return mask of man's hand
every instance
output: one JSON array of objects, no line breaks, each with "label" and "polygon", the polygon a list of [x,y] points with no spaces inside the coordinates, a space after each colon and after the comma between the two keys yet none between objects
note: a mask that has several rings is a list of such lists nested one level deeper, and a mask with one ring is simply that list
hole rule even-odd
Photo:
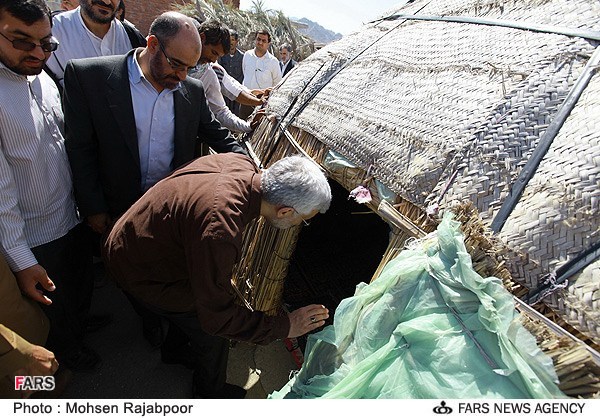
[{"label": "man's hand", "polygon": [[290,328],[288,338],[298,337],[324,325],[325,321],[329,316],[329,310],[322,305],[313,304],[298,309],[288,314],[288,317],[290,321]]},{"label": "man's hand", "polygon": [[250,126],[252,130],[256,129],[262,118],[265,116],[266,112],[263,108],[255,113],[251,122],[250,121]]},{"label": "man's hand", "polygon": [[92,230],[101,235],[106,231],[110,224],[111,220],[107,213],[101,213],[99,214],[91,215],[86,218],[86,223],[90,226]]},{"label": "man's hand", "polygon": [[[27,355],[27,364],[25,367],[18,370],[13,374],[16,376],[46,376],[53,375],[57,370],[59,365],[55,357],[54,353],[41,346],[29,344],[26,350],[23,354]],[[23,398],[28,398],[35,392],[31,390],[27,390],[22,392]]]},{"label": "man's hand", "polygon": [[260,98],[264,95],[265,91],[264,89],[255,89],[251,90],[251,92],[254,96]]},{"label": "man's hand", "polygon": [[58,363],[55,357],[54,353],[41,346],[36,345],[32,345],[31,349],[28,353],[28,363],[25,369],[26,375],[35,376],[43,376],[52,375],[58,370]]},{"label": "man's hand", "polygon": [[243,105],[255,107],[264,104],[266,101],[257,97],[257,96],[249,93],[245,91],[241,91],[236,100],[237,102]]},{"label": "man's hand", "polygon": [[269,87],[269,88],[264,89],[264,93],[262,97],[263,99],[267,100],[271,93],[273,89],[273,87]]},{"label": "man's hand", "polygon": [[45,269],[41,265],[37,264],[35,265],[15,273],[16,280],[19,287],[22,292],[33,300],[44,304],[49,305],[52,303],[51,299],[44,295],[44,292],[36,287],[38,283],[47,291],[55,291],[55,286],[51,279],[49,278]]}]

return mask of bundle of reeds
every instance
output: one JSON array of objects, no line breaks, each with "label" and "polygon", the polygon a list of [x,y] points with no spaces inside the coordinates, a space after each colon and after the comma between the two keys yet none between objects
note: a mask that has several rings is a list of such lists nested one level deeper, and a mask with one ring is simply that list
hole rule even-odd
[{"label": "bundle of reeds", "polygon": [[[266,223],[261,218],[249,224],[244,233],[241,261],[234,267],[232,279],[232,283],[238,294],[240,303],[252,309],[259,310],[272,315],[279,314],[282,309],[282,297],[284,280],[287,274],[290,259],[296,245],[301,226],[296,227],[285,230],[277,230]],[[274,162],[286,156],[297,154],[302,150],[310,156],[320,158],[318,141],[312,140],[314,147],[310,146],[311,141],[303,141],[301,145],[287,137],[275,145],[268,140],[273,130],[277,129],[275,124],[265,120],[256,131],[254,137],[253,149],[262,166],[267,167]]]},{"label": "bundle of reeds", "polygon": [[522,314],[520,318],[521,322],[535,337],[538,345],[543,352],[552,358],[560,383],[559,387],[567,396],[589,398],[597,398],[600,393],[600,359],[596,351],[588,348],[582,341],[570,336],[560,334],[562,328],[555,328],[554,333],[548,325],[554,322],[549,322],[541,314],[522,303],[517,303],[517,308]]},{"label": "bundle of reeds", "polygon": [[276,315],[280,313],[283,288],[283,282],[286,276],[290,258],[294,250],[300,228],[296,227],[285,230],[278,230],[265,223],[264,219],[260,218],[248,226],[245,232],[242,251],[243,256],[234,269],[233,280],[234,287],[237,291],[241,302],[249,308],[265,312],[271,315]]}]

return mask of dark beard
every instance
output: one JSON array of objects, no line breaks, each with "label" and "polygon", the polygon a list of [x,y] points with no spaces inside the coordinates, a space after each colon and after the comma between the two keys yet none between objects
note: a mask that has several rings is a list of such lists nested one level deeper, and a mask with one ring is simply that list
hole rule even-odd
[{"label": "dark beard", "polygon": [[[11,61],[0,52],[0,60],[8,69],[17,74],[25,76],[37,75],[41,73],[43,68],[44,61],[40,61],[40,65],[39,68],[32,68],[24,64],[27,58],[22,59],[16,63]],[[29,57],[33,60],[37,60],[33,57]]]},{"label": "dark beard", "polygon": [[82,10],[86,15],[89,19],[96,23],[104,24],[109,23],[115,18],[116,14],[116,10],[113,10],[113,13],[108,15],[98,14],[93,8],[94,4],[102,5],[103,3],[99,1],[93,0],[90,0],[80,3],[80,6]]}]

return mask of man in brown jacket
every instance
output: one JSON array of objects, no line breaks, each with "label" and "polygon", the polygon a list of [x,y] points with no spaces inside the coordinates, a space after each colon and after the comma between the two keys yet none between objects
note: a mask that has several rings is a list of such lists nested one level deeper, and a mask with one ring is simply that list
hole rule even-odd
[{"label": "man in brown jacket", "polygon": [[105,244],[104,255],[106,265],[120,286],[144,305],[168,320],[170,324],[168,335],[161,349],[163,362],[182,363],[194,369],[194,393],[195,397],[214,398],[244,397],[245,391],[241,388],[225,383],[229,338],[263,345],[277,339],[300,336],[324,324],[329,312],[323,305],[309,305],[284,316],[269,316],[235,304],[235,294],[231,284],[232,267],[241,257],[242,235],[245,227],[252,219],[262,216],[274,227],[284,229],[299,225],[315,215],[328,209],[331,198],[331,190],[324,175],[316,164],[306,158],[296,156],[283,159],[261,172],[247,156],[230,153],[203,157],[178,170],[149,190],[115,224]]}]

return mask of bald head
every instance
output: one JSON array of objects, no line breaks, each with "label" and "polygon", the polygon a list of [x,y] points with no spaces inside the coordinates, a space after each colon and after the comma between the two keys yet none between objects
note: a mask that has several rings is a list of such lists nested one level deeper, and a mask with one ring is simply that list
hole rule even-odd
[{"label": "bald head", "polygon": [[188,71],[197,65],[200,58],[202,49],[200,36],[192,19],[178,12],[167,12],[155,19],[150,28],[146,46],[140,54],[138,59],[145,76],[159,92],[164,88],[173,89],[182,81],[186,79]]},{"label": "bald head", "polygon": [[149,35],[153,35],[159,39],[165,46],[175,41],[184,43],[193,51],[199,54],[201,50],[201,41],[193,19],[180,13],[171,11],[162,14],[153,21],[149,31]]}]

